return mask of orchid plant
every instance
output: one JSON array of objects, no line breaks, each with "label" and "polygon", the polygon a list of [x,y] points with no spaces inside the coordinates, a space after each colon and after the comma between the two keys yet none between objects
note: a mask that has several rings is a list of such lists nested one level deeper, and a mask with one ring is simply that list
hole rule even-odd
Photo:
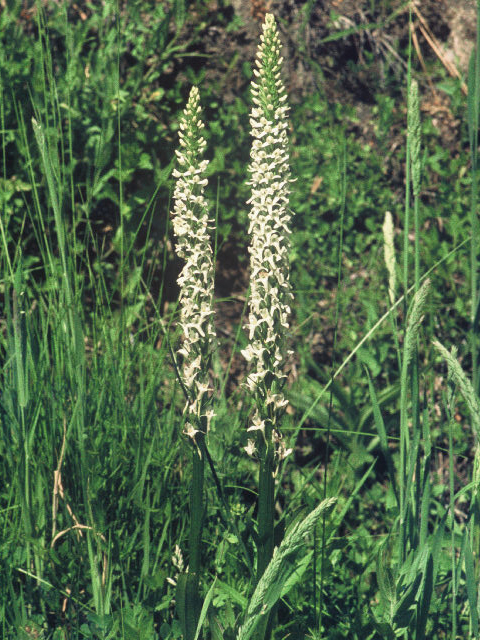
[{"label": "orchid plant", "polygon": [[193,468],[190,492],[190,531],[188,572],[180,575],[177,584],[177,602],[186,637],[190,638],[195,631],[199,615],[199,576],[201,565],[201,546],[204,512],[204,490],[205,438],[213,415],[209,380],[210,364],[215,338],[213,319],[214,264],[210,233],[213,228],[213,221],[209,219],[208,204],[203,192],[208,182],[204,176],[209,161],[202,159],[206,144],[201,134],[204,127],[202,120],[199,93],[197,88],[193,86],[181,121],[179,135],[180,149],[176,151],[178,167],[172,173],[177,180],[174,193],[173,228],[177,238],[176,253],[185,262],[177,282],[180,287],[180,324],[183,334],[183,343],[178,352],[181,363],[181,381],[187,398],[185,409],[185,433],[193,446]]},{"label": "orchid plant", "polygon": [[[289,281],[289,263],[291,211],[288,206],[291,179],[287,138],[288,114],[287,96],[281,78],[281,44],[273,15],[267,13],[256,58],[255,80],[252,84],[251,130],[253,139],[249,169],[251,190],[249,219],[250,291],[248,324],[249,346],[242,352],[251,367],[245,384],[254,400],[254,412],[248,431],[253,435],[246,447],[247,452],[258,457],[259,465],[258,528],[256,582],[258,588],[264,588],[262,577],[274,554],[274,501],[275,477],[279,462],[289,454],[281,439],[280,425],[287,403],[282,391],[286,377],[285,368],[289,353],[285,345],[292,293]],[[185,263],[179,278],[181,315],[180,319],[184,340],[178,352],[181,359],[181,380],[187,397],[185,433],[193,444],[193,473],[190,500],[191,519],[189,568],[187,573],[179,576],[177,586],[177,606],[186,638],[196,637],[199,614],[198,581],[204,506],[203,489],[205,454],[208,454],[205,439],[213,415],[209,379],[210,361],[214,345],[213,306],[214,265],[210,236],[212,226],[203,192],[207,182],[204,176],[209,162],[201,159],[206,145],[202,132],[198,90],[193,87],[180,126],[180,149],[177,153],[178,167],[173,174],[177,179],[174,195],[173,227],[177,238],[176,253]],[[257,638],[267,639],[269,615],[262,615],[255,633]]]},{"label": "orchid plant", "polygon": [[249,432],[255,434],[255,440],[248,440],[247,452],[253,454],[257,451],[260,464],[259,480],[257,583],[261,578],[272,556],[274,545],[274,497],[276,465],[289,453],[283,444],[279,427],[287,402],[282,392],[286,376],[285,365],[289,354],[285,342],[291,303],[293,297],[289,281],[289,263],[291,211],[288,207],[289,198],[290,172],[287,134],[288,126],[288,113],[287,96],[281,77],[281,44],[273,14],[267,13],[256,58],[255,80],[252,84],[253,107],[250,114],[251,134],[253,139],[249,169],[251,191],[249,220],[250,248],[250,305],[248,323],[250,345],[242,352],[252,368],[247,380],[247,386],[254,398],[255,409]]}]

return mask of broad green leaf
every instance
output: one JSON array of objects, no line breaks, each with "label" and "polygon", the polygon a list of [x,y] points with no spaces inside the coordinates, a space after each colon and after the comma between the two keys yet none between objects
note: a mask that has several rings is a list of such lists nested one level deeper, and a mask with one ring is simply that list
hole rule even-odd
[{"label": "broad green leaf", "polygon": [[198,575],[191,573],[183,573],[178,576],[176,592],[176,607],[184,640],[195,640],[197,631],[197,621],[199,621],[201,606],[201,601],[198,594]]}]

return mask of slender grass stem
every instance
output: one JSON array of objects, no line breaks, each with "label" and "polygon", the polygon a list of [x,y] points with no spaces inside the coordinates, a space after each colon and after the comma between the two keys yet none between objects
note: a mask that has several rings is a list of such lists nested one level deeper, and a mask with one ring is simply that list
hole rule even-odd
[{"label": "slender grass stem", "polygon": [[480,0],[477,0],[477,14],[476,45],[470,61],[468,89],[467,115],[469,135],[471,166],[470,220],[471,231],[470,260],[471,293],[470,314],[470,345],[472,361],[472,377],[473,387],[476,393],[480,393],[480,377],[478,368],[478,351],[479,297],[478,276],[480,245],[480,225],[477,208],[478,202],[478,149],[480,113]]},{"label": "slender grass stem", "polygon": [[[403,284],[404,306],[404,312],[405,318],[408,307],[407,295],[409,278],[409,249],[410,205],[411,155],[410,151],[411,139],[407,134],[405,163],[405,194],[403,246]],[[407,82],[407,86],[410,87],[411,77],[412,38],[412,10],[409,6],[409,27],[408,59]]]},{"label": "slender grass stem", "polygon": [[199,576],[201,568],[202,533],[203,529],[204,511],[204,487],[205,465],[205,435],[200,431],[196,436],[196,441],[198,449],[194,449],[192,455],[192,478],[190,486],[190,518],[189,557],[189,571]]},{"label": "slender grass stem", "polygon": [[457,577],[455,551],[455,525],[454,510],[455,512],[454,463],[453,432],[453,417],[451,414],[451,407],[454,393],[450,392],[447,402],[447,412],[449,423],[449,432],[448,436],[449,440],[448,446],[449,464],[449,485],[450,499],[449,510],[451,567],[452,574],[451,587],[452,595],[451,610],[452,620],[451,639],[456,640],[457,636]]},{"label": "slender grass stem", "polygon": [[[335,301],[334,334],[331,369],[331,381],[333,381],[336,365],[338,323],[340,316],[340,288],[342,280],[342,265],[344,234],[344,225],[346,206],[347,180],[347,146],[345,137],[342,139],[342,151],[339,161],[339,171],[341,183],[340,196],[340,221],[338,233],[337,268],[337,283]],[[320,636],[322,628],[323,599],[325,575],[326,531],[326,517],[324,513],[321,524],[321,556],[320,579],[320,589],[318,611],[316,605],[316,547],[314,551],[314,610],[317,617],[316,627]],[[331,418],[333,407],[333,384],[330,391],[327,432],[324,460],[323,495],[323,500],[327,499],[328,467],[330,450]]]}]

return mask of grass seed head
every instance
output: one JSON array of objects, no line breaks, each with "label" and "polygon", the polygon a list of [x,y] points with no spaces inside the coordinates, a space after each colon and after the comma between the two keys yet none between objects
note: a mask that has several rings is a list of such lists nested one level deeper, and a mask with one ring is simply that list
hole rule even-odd
[{"label": "grass seed head", "polygon": [[396,278],[396,266],[394,240],[394,228],[392,215],[390,211],[386,211],[384,225],[383,224],[384,246],[384,257],[389,276],[388,289],[389,298],[392,305],[394,304],[395,300]]},{"label": "grass seed head", "polygon": [[408,130],[412,177],[413,191],[416,196],[420,194],[421,164],[420,154],[421,148],[421,129],[420,118],[419,95],[418,85],[417,81],[412,79],[408,99]]}]

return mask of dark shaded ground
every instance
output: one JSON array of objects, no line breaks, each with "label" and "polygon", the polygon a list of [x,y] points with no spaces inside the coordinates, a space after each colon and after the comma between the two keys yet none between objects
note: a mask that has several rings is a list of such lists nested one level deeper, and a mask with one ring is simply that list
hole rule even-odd
[{"label": "dark shaded ground", "polygon": [[[357,115],[356,122],[349,122],[347,131],[385,157],[384,171],[394,192],[402,199],[404,188],[403,154],[394,152],[404,147],[404,130],[406,119],[406,55],[408,44],[408,7],[400,0],[373,2],[366,0],[320,0],[313,2],[290,0],[232,0],[228,2],[213,1],[206,3],[207,24],[202,40],[203,52],[209,56],[200,61],[206,69],[205,81],[219,88],[223,102],[232,102],[246,87],[246,80],[240,69],[244,60],[253,62],[263,19],[266,11],[272,11],[278,20],[284,46],[285,70],[284,74],[291,104],[299,103],[306,95],[316,92],[323,96],[332,107],[338,103],[354,106]],[[475,30],[460,34],[453,33],[452,27],[460,24],[462,29],[473,21],[467,7],[473,3],[469,0],[452,3],[447,0],[424,0],[414,11],[413,68],[420,85],[422,117],[430,118],[440,132],[443,147],[449,148],[452,155],[458,154],[460,142],[459,122],[453,115],[448,95],[436,89],[435,84],[442,74],[452,74],[445,66],[449,61],[462,74],[466,71],[464,54],[462,70],[458,43],[454,51],[455,35],[461,35],[467,52]],[[378,149],[378,118],[373,112],[379,94],[388,95],[398,103],[396,119],[382,143],[385,149]],[[245,282],[245,276],[237,271],[241,266],[233,261],[231,247],[225,247],[221,254],[220,296],[238,291],[238,281]],[[462,14],[464,3],[467,13]]]},{"label": "dark shaded ground", "polygon": [[[348,123],[347,133],[371,147],[385,158],[384,172],[395,196],[403,201],[405,171],[403,150],[405,143],[407,65],[407,51],[409,39],[409,14],[407,5],[400,0],[373,2],[366,0],[320,0],[313,2],[290,0],[231,0],[231,2],[211,1],[206,4],[207,26],[202,40],[203,52],[209,56],[200,61],[206,69],[205,81],[220,89],[223,102],[231,102],[246,89],[246,81],[240,67],[245,59],[253,63],[265,12],[270,10],[277,18],[284,47],[284,75],[291,104],[300,103],[307,94],[318,93],[326,99],[332,108],[338,103],[354,106],[357,118]],[[464,74],[466,57],[458,58],[461,52],[454,44],[453,27],[462,28],[471,23],[470,0],[452,3],[447,0],[426,0],[417,4],[413,12],[414,28],[412,40],[414,73],[420,84],[422,119],[430,118],[440,133],[443,147],[449,149],[452,156],[458,155],[461,145],[459,120],[455,118],[448,95],[436,89],[436,84],[443,75],[451,75],[453,68],[445,66],[453,60],[460,74]],[[247,263],[238,261],[236,248],[228,244],[220,251],[217,269],[217,294],[220,299],[230,297],[229,301],[219,301],[217,306],[221,320],[220,332],[231,342],[244,305],[242,292],[246,291],[248,284]],[[398,105],[393,125],[388,129],[382,150],[378,149],[378,117],[374,111],[379,95],[391,96]],[[312,336],[312,350],[321,352],[323,358],[330,363],[334,329],[326,325],[324,334]],[[241,373],[243,362],[233,362],[232,379]],[[475,24],[472,29],[462,35],[464,45],[474,38]],[[426,200],[437,197],[435,193],[423,193]]]}]

